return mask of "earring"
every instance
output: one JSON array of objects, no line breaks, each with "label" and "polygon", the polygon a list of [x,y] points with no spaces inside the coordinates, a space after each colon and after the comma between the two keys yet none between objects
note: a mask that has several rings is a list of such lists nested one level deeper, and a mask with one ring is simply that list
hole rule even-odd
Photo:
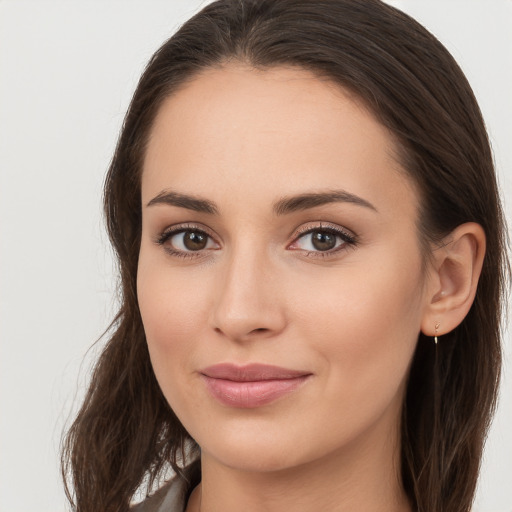
[{"label": "earring", "polygon": [[438,330],[440,326],[440,323],[436,323],[435,326],[435,330],[434,341],[437,346],[438,340],[438,335],[437,337]]}]

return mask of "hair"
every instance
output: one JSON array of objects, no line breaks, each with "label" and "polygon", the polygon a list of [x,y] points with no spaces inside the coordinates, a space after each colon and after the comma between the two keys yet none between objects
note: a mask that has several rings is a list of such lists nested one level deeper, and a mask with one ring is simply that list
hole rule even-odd
[{"label": "hair", "polygon": [[153,373],[137,301],[136,280],[141,231],[141,175],[150,129],[163,101],[205,69],[237,62],[260,69],[294,65],[334,82],[360,99],[395,139],[402,167],[418,188],[420,199],[419,236],[424,252],[461,223],[476,222],[485,230],[487,249],[474,303],[463,322],[436,345],[420,333],[410,370],[401,421],[401,478],[412,507],[419,512],[468,512],[473,500],[485,438],[496,403],[501,364],[500,327],[508,268],[505,229],[489,141],[479,107],[464,74],[444,46],[420,24],[397,9],[375,0],[221,0],[211,3],[185,23],[150,59],[137,87],[127,113],[105,183],[104,204],[108,232],[119,262],[121,303],[108,340],[95,367],[83,405],[64,441],[62,463],[68,499],[77,512],[126,511],[136,490],[146,481],[149,489],[170,466],[180,475],[186,462],[198,457],[198,448],[167,403]]}]

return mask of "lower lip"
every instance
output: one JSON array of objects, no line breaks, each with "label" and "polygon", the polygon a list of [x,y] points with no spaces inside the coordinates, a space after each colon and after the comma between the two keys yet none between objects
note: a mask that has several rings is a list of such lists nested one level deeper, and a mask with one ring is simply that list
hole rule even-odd
[{"label": "lower lip", "polygon": [[309,375],[286,379],[266,380],[245,382],[237,381],[233,381],[203,376],[208,390],[214,398],[224,405],[240,408],[256,408],[271,403],[280,398],[296,390],[305,382]]}]

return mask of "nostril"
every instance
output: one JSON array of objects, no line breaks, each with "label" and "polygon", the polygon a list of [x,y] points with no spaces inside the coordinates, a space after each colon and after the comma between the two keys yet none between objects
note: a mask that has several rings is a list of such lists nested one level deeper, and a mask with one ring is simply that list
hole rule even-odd
[{"label": "nostril", "polygon": [[[267,328],[257,328],[248,332],[247,335],[262,333],[265,333],[271,330]],[[225,334],[225,333],[221,328],[217,327],[215,327],[214,330],[216,333],[221,334]]]},{"label": "nostril", "polygon": [[264,332],[266,332],[270,329],[264,328],[258,328],[253,330],[252,329],[251,333]]}]

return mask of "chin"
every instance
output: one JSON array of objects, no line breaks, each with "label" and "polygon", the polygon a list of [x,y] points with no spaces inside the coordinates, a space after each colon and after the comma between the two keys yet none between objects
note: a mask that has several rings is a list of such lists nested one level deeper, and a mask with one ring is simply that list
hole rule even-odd
[{"label": "chin", "polygon": [[262,443],[256,443],[240,446],[236,443],[226,443],[226,445],[213,448],[211,452],[202,449],[202,457],[207,457],[214,458],[224,466],[238,471],[260,473],[268,473],[284,471],[301,464],[298,460],[294,460],[291,456],[294,452],[283,453],[283,450],[273,445],[262,446]]},{"label": "chin", "polygon": [[[339,443],[333,443],[331,439],[323,439],[319,436],[312,436],[310,432],[304,432],[305,419],[289,424],[283,424],[269,418],[263,421],[241,422],[221,425],[219,421],[214,433],[208,429],[198,429],[196,441],[201,448],[202,458],[213,459],[224,466],[238,471],[260,473],[282,472],[311,463],[340,448]],[[305,442],[308,437],[312,442]]]}]

